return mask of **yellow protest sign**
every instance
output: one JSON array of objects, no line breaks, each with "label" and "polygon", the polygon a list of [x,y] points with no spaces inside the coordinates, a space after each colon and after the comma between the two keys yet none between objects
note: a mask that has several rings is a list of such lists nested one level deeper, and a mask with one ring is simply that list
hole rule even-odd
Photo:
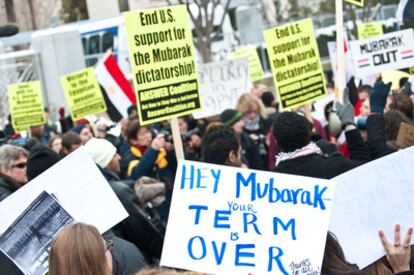
[{"label": "yellow protest sign", "polygon": [[44,110],[44,106],[41,87],[40,81],[31,81],[33,82],[28,82],[9,85],[8,88],[8,97],[12,121],[12,125],[16,132],[27,130],[31,126],[40,125],[45,124]]},{"label": "yellow protest sign", "polygon": [[370,38],[377,36],[383,35],[383,28],[381,22],[366,22],[368,23],[363,23],[357,24],[357,27],[358,37],[361,41],[362,40]]},{"label": "yellow protest sign", "polygon": [[267,46],[272,71],[275,85],[279,100],[282,110],[290,109],[297,106],[300,106],[326,95],[325,81],[323,69],[320,62],[320,58],[317,44],[314,37],[313,24],[311,18],[299,21],[264,31],[264,35]]},{"label": "yellow protest sign", "polygon": [[195,53],[191,29],[189,25],[186,5],[179,5],[165,8],[128,12],[124,14],[130,59],[132,68],[134,85],[137,96],[137,102],[139,117],[141,124],[147,124],[188,114],[201,109],[198,75],[195,59]]},{"label": "yellow protest sign", "polygon": [[264,74],[262,65],[255,46],[249,46],[231,53],[229,54],[229,58],[232,59],[244,57],[248,57],[248,64],[250,77],[252,81],[257,81],[261,80]]},{"label": "yellow protest sign", "polygon": [[70,112],[73,120],[76,121],[88,115],[104,112],[106,111],[106,105],[103,96],[96,78],[94,74],[93,68],[89,68],[64,76],[60,78],[61,85],[64,91],[65,97],[69,106]]},{"label": "yellow protest sign", "polygon": [[346,0],[346,2],[356,5],[360,7],[363,7],[364,5],[364,0]]}]

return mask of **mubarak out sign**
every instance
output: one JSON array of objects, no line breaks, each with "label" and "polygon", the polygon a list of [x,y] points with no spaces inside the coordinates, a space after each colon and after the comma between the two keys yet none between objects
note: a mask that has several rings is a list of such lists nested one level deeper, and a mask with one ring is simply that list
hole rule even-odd
[{"label": "mubarak out sign", "polygon": [[354,67],[355,75],[362,76],[367,76],[389,70],[411,67],[414,63],[414,33],[412,29],[407,29],[401,31],[389,33],[385,35],[365,40],[351,41],[351,47],[352,55],[354,59]]},{"label": "mubarak out sign", "polygon": [[334,192],[334,183],[327,180],[252,170],[187,161],[180,161],[177,172],[171,209],[160,265],[217,274],[320,274]]}]

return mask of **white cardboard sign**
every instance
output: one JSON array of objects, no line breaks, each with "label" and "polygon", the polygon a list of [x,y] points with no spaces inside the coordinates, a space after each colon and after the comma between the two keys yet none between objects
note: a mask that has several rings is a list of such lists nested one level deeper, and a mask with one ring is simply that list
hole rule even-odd
[{"label": "white cardboard sign", "polygon": [[29,205],[35,199],[44,191],[54,195],[61,205],[77,222],[82,222],[93,225],[102,233],[106,231],[127,217],[128,214],[112,189],[89,155],[83,148],[79,148],[34,179],[16,191],[0,203],[0,234],[4,232]]},{"label": "white cardboard sign", "polygon": [[198,119],[220,114],[223,111],[228,108],[235,108],[238,100],[242,94],[250,91],[252,87],[252,84],[249,73],[248,58],[242,58],[225,61],[227,60],[207,64],[200,66],[199,72],[200,86],[200,90],[203,106],[202,110],[193,113],[194,118]]},{"label": "white cardboard sign", "polygon": [[160,265],[165,266],[216,274],[320,274],[335,184],[327,180],[269,172],[258,171],[226,166],[180,160],[177,171],[171,208]]},{"label": "white cardboard sign", "polygon": [[385,71],[411,67],[414,63],[414,31],[411,29],[406,29],[400,31],[389,33],[382,36],[364,40],[359,40],[350,42],[353,59],[355,75],[359,77],[371,75]]},{"label": "white cardboard sign", "polygon": [[413,182],[414,152],[414,146],[365,164],[333,179],[337,184],[330,226],[330,230],[336,235],[348,261],[356,264],[362,269],[386,254],[378,235],[378,230],[384,230],[389,241],[393,244],[394,238],[393,232],[395,224],[400,224],[402,228],[402,233],[404,237],[408,228],[414,226],[414,186]]}]

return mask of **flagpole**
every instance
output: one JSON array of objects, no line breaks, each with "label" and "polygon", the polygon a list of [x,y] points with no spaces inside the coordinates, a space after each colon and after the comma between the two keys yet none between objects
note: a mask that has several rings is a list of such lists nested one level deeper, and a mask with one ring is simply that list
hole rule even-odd
[{"label": "flagpole", "polygon": [[344,35],[343,12],[343,0],[336,0],[335,6],[336,12],[336,31],[337,53],[337,76],[336,91],[335,93],[337,101],[342,102],[342,94],[345,87],[346,86],[345,81],[345,58]]}]

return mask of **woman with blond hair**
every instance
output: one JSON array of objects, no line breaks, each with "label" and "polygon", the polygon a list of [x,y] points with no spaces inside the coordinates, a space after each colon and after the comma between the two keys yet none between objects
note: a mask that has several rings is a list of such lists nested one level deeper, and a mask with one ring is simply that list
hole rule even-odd
[{"label": "woman with blond hair", "polygon": [[49,258],[49,275],[112,275],[112,260],[110,250],[112,250],[112,242],[105,242],[97,229],[93,226],[81,223],[67,225],[53,238]]},{"label": "woman with blond hair", "polygon": [[[261,160],[261,167],[256,167],[256,169],[264,170],[268,170],[267,159],[268,146],[266,142],[266,136],[269,131],[271,124],[267,117],[266,111],[264,105],[260,99],[255,95],[246,93],[241,96],[238,101],[236,108],[237,111],[242,114],[242,120],[244,123],[244,132],[249,135],[249,136],[257,147],[260,154]],[[242,151],[246,146],[241,143]]]}]

